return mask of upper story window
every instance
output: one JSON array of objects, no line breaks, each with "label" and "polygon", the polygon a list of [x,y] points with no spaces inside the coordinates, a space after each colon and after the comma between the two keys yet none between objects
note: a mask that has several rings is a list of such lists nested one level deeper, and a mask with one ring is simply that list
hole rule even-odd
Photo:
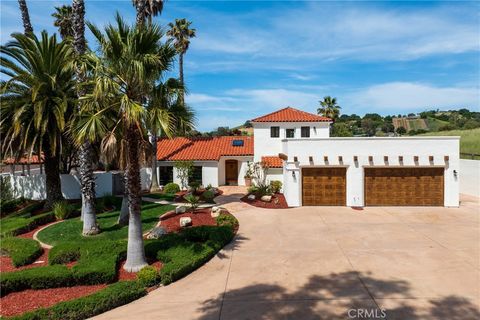
[{"label": "upper story window", "polygon": [[270,126],[271,136],[272,138],[276,138],[280,137],[280,127],[278,126],[272,126],[271,128]]},{"label": "upper story window", "polygon": [[301,137],[304,138],[309,138],[310,136],[310,127],[308,126],[305,126],[301,127]]},{"label": "upper story window", "polygon": [[295,129],[286,129],[286,138],[294,138],[295,136]]}]

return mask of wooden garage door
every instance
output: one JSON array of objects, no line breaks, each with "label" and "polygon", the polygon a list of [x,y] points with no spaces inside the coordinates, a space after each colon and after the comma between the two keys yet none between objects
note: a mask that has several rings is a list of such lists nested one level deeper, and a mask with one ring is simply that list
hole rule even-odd
[{"label": "wooden garage door", "polygon": [[365,168],[365,202],[366,206],[444,206],[444,168]]},{"label": "wooden garage door", "polygon": [[346,168],[304,168],[302,171],[302,187],[303,205],[306,206],[325,205],[340,206],[346,205]]}]

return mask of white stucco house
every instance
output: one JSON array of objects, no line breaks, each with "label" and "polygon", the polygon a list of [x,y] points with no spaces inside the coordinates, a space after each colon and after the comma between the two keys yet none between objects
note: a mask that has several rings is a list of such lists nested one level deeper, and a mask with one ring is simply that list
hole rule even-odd
[{"label": "white stucco house", "polygon": [[459,137],[360,137],[348,138],[330,137],[329,130],[331,119],[288,107],[252,120],[253,136],[239,136],[162,139],[158,141],[157,156],[159,183],[163,185],[171,181],[179,183],[174,164],[175,160],[193,160],[195,167],[194,178],[204,185],[245,185],[244,174],[250,161],[263,161],[269,165],[268,180],[282,180],[284,194],[289,206],[325,205],[352,206],[448,206],[455,207],[459,205]]}]

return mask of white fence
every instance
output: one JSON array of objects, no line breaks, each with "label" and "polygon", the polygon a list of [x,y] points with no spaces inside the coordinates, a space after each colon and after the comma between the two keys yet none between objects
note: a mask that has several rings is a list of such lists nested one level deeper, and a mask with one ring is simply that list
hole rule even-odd
[{"label": "white fence", "polygon": [[[28,176],[12,175],[9,174],[12,188],[15,197],[22,197],[35,200],[42,200],[46,198],[45,174],[37,174]],[[81,199],[80,179],[79,175],[65,174],[61,174],[61,188],[63,196],[67,199]],[[96,196],[100,197],[107,194],[114,194],[113,173],[109,172],[95,172],[96,186]],[[149,188],[151,181],[151,169],[147,168],[141,168],[141,187],[143,191]]]},{"label": "white fence", "polygon": [[472,160],[460,159],[460,193],[466,194],[478,197],[480,197],[480,160]]}]

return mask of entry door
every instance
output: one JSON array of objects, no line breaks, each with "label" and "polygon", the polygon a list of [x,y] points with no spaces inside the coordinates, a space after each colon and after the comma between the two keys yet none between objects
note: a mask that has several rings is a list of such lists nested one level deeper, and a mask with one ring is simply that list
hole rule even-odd
[{"label": "entry door", "polygon": [[346,206],[346,168],[341,168],[304,168],[302,171],[302,188],[303,206]]},{"label": "entry door", "polygon": [[444,206],[444,168],[365,168],[365,202],[366,206]]},{"label": "entry door", "polygon": [[229,185],[238,185],[238,161],[236,160],[226,160],[225,165],[225,170],[226,184]]}]

